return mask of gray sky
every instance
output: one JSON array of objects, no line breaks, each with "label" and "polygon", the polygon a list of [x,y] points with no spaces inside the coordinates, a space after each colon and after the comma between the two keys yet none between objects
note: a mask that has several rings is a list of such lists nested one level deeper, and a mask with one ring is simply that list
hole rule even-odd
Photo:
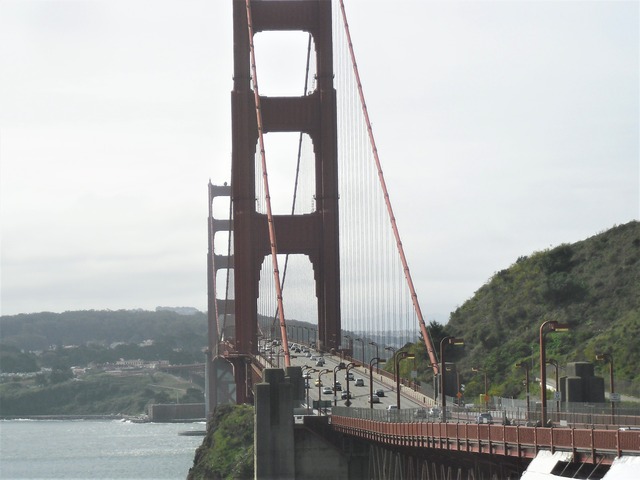
[{"label": "gray sky", "polygon": [[[404,246],[425,316],[442,322],[496,272],[509,266],[519,257],[566,242],[576,242],[616,225],[640,218],[639,127],[639,2],[571,1],[458,2],[346,0],[346,7],[371,118]],[[0,118],[1,314],[88,309],[154,308],[159,305],[206,307],[206,183],[230,180],[230,93],[232,86],[231,1],[0,0]]]}]

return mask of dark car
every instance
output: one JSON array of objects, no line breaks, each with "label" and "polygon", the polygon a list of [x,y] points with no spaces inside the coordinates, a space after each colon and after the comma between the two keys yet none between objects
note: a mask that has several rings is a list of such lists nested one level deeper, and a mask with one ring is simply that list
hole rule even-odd
[{"label": "dark car", "polygon": [[379,397],[384,397],[385,395],[385,393],[383,389],[378,389],[375,391],[375,395]]},{"label": "dark car", "polygon": [[491,414],[489,413],[482,413],[477,416],[477,423],[480,424],[493,424],[493,419]]}]

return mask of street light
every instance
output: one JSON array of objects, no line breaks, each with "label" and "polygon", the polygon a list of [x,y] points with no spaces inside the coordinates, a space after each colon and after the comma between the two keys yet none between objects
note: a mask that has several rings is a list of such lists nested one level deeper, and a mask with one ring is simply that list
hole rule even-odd
[{"label": "street light", "polygon": [[376,357],[379,357],[379,346],[376,342],[372,341],[368,343],[370,344],[369,345],[375,346],[376,350]]},{"label": "street light", "polygon": [[606,361],[609,363],[610,383],[610,397],[612,417],[612,423],[615,423],[615,408],[614,395],[615,391],[614,386],[614,364],[612,355],[608,353],[603,353],[599,354],[596,354],[596,360],[602,361]]},{"label": "street light", "polygon": [[539,330],[540,350],[540,379],[541,401],[541,425],[546,427],[546,407],[547,403],[546,394],[546,361],[545,334],[548,332],[565,332],[569,330],[569,324],[562,324],[554,320],[549,320],[542,323]]},{"label": "street light", "polygon": [[559,381],[559,365],[557,361],[553,359],[548,359],[546,363],[554,366],[555,370],[555,386],[556,392],[555,390],[556,402],[556,412],[557,420],[559,420],[560,406],[559,394],[560,390]]},{"label": "street light", "polygon": [[318,416],[320,416],[321,412],[321,393],[322,383],[321,379],[322,375],[327,374],[325,373],[329,373],[332,371],[329,369],[322,369],[318,374]]},{"label": "street light", "polygon": [[489,409],[488,408],[488,386],[487,373],[486,369],[478,367],[472,367],[472,372],[483,373],[484,375],[484,396],[485,410]]},{"label": "street light", "polygon": [[340,362],[333,370],[333,384],[334,402],[334,406],[337,406],[337,392],[336,387],[337,375],[337,371],[340,370],[346,369],[346,365],[342,362]]},{"label": "street light", "polygon": [[313,373],[318,372],[318,370],[312,367],[308,366],[303,366],[302,369],[303,375],[303,379],[305,382],[306,397],[307,411],[307,415],[309,412],[309,404],[310,384],[308,384],[309,389],[308,387],[307,389],[307,382],[309,382],[310,378],[310,376],[307,380],[304,375]]},{"label": "street light", "polygon": [[349,357],[352,358],[353,356],[353,338],[349,335],[345,335],[342,337],[348,340],[347,348],[349,352]]},{"label": "street light", "polygon": [[415,355],[411,353],[404,351],[398,351],[395,356],[395,363],[394,361],[395,370],[397,397],[397,408],[400,409],[400,403],[401,399],[400,390],[400,377],[399,362],[404,359],[415,359]]},{"label": "street light", "polygon": [[525,376],[526,398],[526,415],[525,419],[528,423],[529,419],[530,402],[529,379],[529,375],[530,365],[526,362],[515,363],[515,368],[521,368],[525,369]]},{"label": "street light", "polygon": [[460,373],[457,368],[457,365],[455,368],[449,367],[445,371],[455,372],[456,376],[456,390],[457,394],[456,395],[458,403],[458,407],[460,406],[460,402],[462,398],[461,388],[460,377]]},{"label": "street light", "polygon": [[441,365],[440,369],[441,385],[442,407],[442,412],[443,418],[445,422],[447,421],[446,410],[446,392],[445,388],[446,384],[445,354],[445,345],[464,345],[464,340],[450,336],[445,336],[440,342],[440,357]]},{"label": "street light", "polygon": [[[384,348],[384,349],[391,352],[392,357],[394,357],[397,350],[396,348],[391,346],[388,346]],[[394,371],[392,372],[395,378],[395,365],[393,365]]]},{"label": "street light", "polygon": [[356,367],[356,363],[350,362],[346,367],[346,386],[347,398],[345,404],[345,406],[349,407],[352,403],[350,399],[350,390],[349,386],[350,386],[349,372],[352,368]]},{"label": "street light", "polygon": [[355,341],[359,341],[362,342],[362,363],[363,369],[365,366],[365,353],[364,348],[365,350],[364,344],[364,340],[360,338],[356,338]]},{"label": "street light", "polygon": [[369,400],[370,408],[373,409],[373,404],[372,400],[373,396],[373,366],[376,365],[376,366],[381,363],[384,363],[388,360],[377,357],[371,359],[369,366],[370,366],[369,378],[370,382],[370,393]]}]

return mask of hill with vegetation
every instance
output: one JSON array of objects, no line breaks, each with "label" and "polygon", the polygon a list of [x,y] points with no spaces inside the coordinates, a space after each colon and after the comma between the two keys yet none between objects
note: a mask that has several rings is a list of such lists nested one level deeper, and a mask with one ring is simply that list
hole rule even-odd
[{"label": "hill with vegetation", "polygon": [[[446,335],[464,338],[465,347],[448,347],[446,361],[455,362],[466,388],[465,397],[472,398],[484,391],[484,376],[472,372],[473,367],[486,368],[492,396],[517,397],[523,395],[522,371],[514,368],[515,363],[524,361],[534,365],[532,375],[539,376],[539,328],[544,321],[553,320],[571,325],[567,333],[547,333],[545,339],[547,358],[556,359],[562,367],[568,362],[589,361],[595,364],[597,374],[608,380],[608,365],[595,360],[596,353],[608,352],[614,359],[616,390],[638,395],[640,390],[640,245],[640,222],[633,221],[593,236],[585,240],[520,257],[508,268],[495,273],[472,297],[452,313],[449,322],[444,326],[432,323],[429,331],[437,351],[440,340]],[[432,375],[423,343],[405,346],[419,357],[418,365],[419,379],[431,383]],[[408,376],[409,362],[404,362],[402,374]]]},{"label": "hill with vegetation", "polygon": [[21,350],[32,351],[45,350],[53,346],[96,344],[108,346],[115,343],[140,343],[146,340],[152,340],[157,343],[171,343],[175,348],[196,349],[206,346],[207,336],[207,321],[206,314],[198,311],[188,315],[181,314],[166,307],[160,307],[156,311],[134,310],[97,310],[71,311],[60,313],[46,312],[5,316],[0,316],[0,344],[7,346],[15,346]]},{"label": "hill with vegetation", "polygon": [[159,372],[160,366],[201,363],[205,361],[204,349],[207,341],[207,325],[205,313],[197,312],[183,315],[163,307],[154,312],[138,310],[64,312],[60,314],[47,312],[0,317],[0,416],[123,414],[138,415],[146,412],[146,407],[152,403],[203,403],[204,376],[182,371],[175,375]]},{"label": "hill with vegetation", "polygon": [[248,405],[222,405],[217,407],[208,424],[207,433],[201,446],[197,449],[194,460],[194,466],[190,469],[187,480],[198,480],[202,479],[213,480],[230,479],[228,480],[249,479],[254,478],[254,457],[253,453],[254,413],[253,408]]}]

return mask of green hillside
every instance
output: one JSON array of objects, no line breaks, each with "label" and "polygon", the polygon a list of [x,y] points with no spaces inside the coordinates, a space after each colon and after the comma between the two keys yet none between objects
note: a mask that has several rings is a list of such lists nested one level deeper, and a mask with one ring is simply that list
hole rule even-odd
[{"label": "green hillside", "polygon": [[[633,221],[574,244],[564,244],[552,249],[521,257],[507,269],[499,271],[475,292],[474,296],[453,312],[447,325],[431,333],[436,343],[444,334],[465,338],[465,348],[448,348],[446,359],[457,363],[466,386],[466,395],[470,397],[483,392],[483,377],[471,372],[472,367],[486,368],[488,374],[491,394],[509,397],[522,395],[522,372],[513,368],[516,362],[527,361],[535,366],[531,374],[539,376],[539,327],[545,320],[555,320],[572,325],[570,332],[546,334],[547,357],[557,360],[561,366],[574,361],[592,361],[601,376],[608,378],[608,365],[595,361],[595,353],[608,352],[614,357],[616,390],[637,394],[640,389],[640,253],[640,222]],[[423,363],[419,368],[427,379],[428,366]],[[427,359],[422,351],[420,357]]]}]

